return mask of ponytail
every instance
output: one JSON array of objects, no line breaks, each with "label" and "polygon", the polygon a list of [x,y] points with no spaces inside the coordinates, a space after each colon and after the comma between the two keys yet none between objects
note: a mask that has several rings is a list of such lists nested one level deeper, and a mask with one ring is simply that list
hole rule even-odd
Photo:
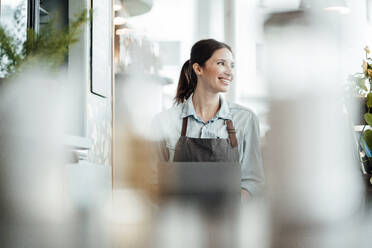
[{"label": "ponytail", "polygon": [[197,82],[197,78],[195,73],[193,70],[190,60],[187,60],[183,65],[181,71],[178,84],[177,91],[176,95],[174,99],[175,103],[178,104],[182,103],[190,97],[190,96],[194,91],[196,87]]}]

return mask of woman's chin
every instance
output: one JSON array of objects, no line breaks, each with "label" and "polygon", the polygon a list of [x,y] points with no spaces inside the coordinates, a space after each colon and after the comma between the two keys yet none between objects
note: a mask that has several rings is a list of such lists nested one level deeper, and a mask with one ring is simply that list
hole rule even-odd
[{"label": "woman's chin", "polygon": [[219,84],[217,85],[216,85],[212,88],[210,88],[213,92],[218,93],[225,93],[229,91],[230,87],[230,85],[226,84]]},{"label": "woman's chin", "polygon": [[230,87],[230,85],[224,85],[220,87],[220,92],[225,93],[229,91]]}]

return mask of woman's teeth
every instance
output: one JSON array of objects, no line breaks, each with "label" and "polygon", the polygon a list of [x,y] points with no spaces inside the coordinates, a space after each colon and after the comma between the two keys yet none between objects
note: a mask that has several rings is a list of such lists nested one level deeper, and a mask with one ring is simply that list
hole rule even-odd
[{"label": "woman's teeth", "polygon": [[221,78],[218,79],[222,81],[226,84],[231,84],[231,81],[227,79]]}]

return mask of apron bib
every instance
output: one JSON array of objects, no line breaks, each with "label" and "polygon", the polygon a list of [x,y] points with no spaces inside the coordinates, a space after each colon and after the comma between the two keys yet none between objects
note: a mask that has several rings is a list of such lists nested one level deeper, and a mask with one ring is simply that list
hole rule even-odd
[{"label": "apron bib", "polygon": [[181,135],[175,147],[174,162],[239,162],[239,154],[236,135],[235,129],[231,120],[226,121],[227,130],[229,135],[229,139],[222,139],[210,138],[206,139],[198,138],[190,138],[186,136],[188,117],[183,118],[182,130]]}]

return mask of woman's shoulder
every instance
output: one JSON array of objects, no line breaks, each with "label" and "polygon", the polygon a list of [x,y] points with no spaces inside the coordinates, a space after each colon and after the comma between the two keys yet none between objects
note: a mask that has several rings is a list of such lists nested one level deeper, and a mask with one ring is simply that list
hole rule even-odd
[{"label": "woman's shoulder", "polygon": [[249,108],[235,103],[229,102],[228,101],[228,105],[231,113],[233,117],[243,118],[257,120],[257,117],[255,113]]},{"label": "woman's shoulder", "polygon": [[256,130],[257,133],[259,133],[259,120],[257,116],[250,108],[234,103],[229,103],[229,106],[232,117],[232,120],[236,129],[239,134],[239,131],[241,135],[249,130]]}]

